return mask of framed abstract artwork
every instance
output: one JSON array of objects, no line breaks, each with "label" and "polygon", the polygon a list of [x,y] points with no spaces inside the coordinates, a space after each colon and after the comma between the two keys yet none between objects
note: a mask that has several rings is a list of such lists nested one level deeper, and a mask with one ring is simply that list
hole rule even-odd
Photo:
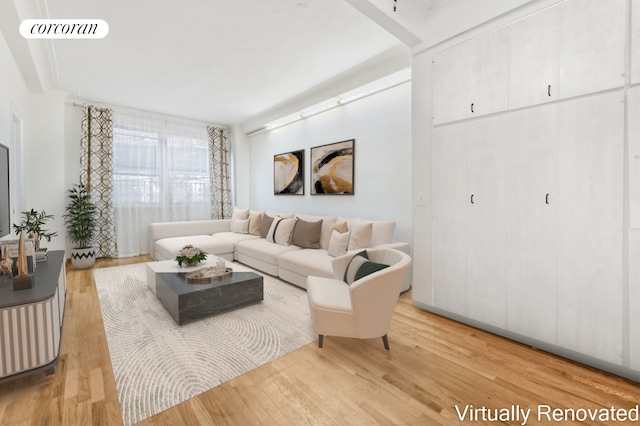
[{"label": "framed abstract artwork", "polygon": [[291,195],[304,195],[304,165],[305,161],[304,150],[296,151],[274,155],[274,195],[280,195],[284,194]]},{"label": "framed abstract artwork", "polygon": [[344,141],[311,148],[311,195],[326,194],[354,195],[354,157],[355,139]]}]

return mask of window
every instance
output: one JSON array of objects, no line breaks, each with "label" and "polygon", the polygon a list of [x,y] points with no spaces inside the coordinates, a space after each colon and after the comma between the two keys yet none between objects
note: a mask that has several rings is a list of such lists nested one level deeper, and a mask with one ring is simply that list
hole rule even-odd
[{"label": "window", "polygon": [[209,148],[206,127],[193,126],[156,119],[143,118],[115,112],[113,127],[114,155],[114,201],[116,205],[131,204],[163,204],[200,203],[210,206]]}]

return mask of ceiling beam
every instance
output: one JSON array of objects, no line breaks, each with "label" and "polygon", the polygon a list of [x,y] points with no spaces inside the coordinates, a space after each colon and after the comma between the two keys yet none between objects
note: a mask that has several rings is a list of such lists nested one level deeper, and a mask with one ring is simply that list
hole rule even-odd
[{"label": "ceiling beam", "polygon": [[421,44],[423,40],[395,19],[384,12],[370,1],[368,0],[347,0],[345,1],[395,37],[408,47],[413,48]]},{"label": "ceiling beam", "polygon": [[20,34],[19,27],[22,20],[40,17],[39,5],[34,0],[2,0],[0,4],[0,32],[4,38],[19,70],[29,90],[35,92],[41,93],[51,88],[51,65],[46,45],[44,40],[25,39]]}]

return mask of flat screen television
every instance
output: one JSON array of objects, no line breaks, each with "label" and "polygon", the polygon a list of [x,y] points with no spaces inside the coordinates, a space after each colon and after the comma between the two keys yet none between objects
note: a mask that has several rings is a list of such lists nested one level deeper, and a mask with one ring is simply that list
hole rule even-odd
[{"label": "flat screen television", "polygon": [[11,220],[10,197],[9,162],[9,148],[3,145],[0,145],[0,237],[8,235],[11,231]]}]

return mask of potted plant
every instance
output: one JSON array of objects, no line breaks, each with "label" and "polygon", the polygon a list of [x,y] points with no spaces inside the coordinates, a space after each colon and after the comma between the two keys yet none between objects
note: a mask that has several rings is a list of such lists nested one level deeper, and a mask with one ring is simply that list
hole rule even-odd
[{"label": "potted plant", "polygon": [[64,217],[68,238],[74,246],[72,247],[71,256],[72,265],[77,269],[84,269],[92,267],[95,263],[96,253],[95,249],[92,244],[97,228],[97,207],[92,201],[87,187],[83,184],[75,184],[72,188],[67,191],[69,200]]},{"label": "potted plant", "polygon": [[48,220],[54,219],[55,216],[47,214],[44,210],[40,212],[33,209],[22,212],[23,218],[19,224],[13,224],[16,235],[20,235],[22,231],[30,238],[34,240],[36,251],[46,251],[46,249],[40,249],[40,240],[43,238],[50,242],[52,237],[57,236],[57,232],[49,232],[44,226]]}]

